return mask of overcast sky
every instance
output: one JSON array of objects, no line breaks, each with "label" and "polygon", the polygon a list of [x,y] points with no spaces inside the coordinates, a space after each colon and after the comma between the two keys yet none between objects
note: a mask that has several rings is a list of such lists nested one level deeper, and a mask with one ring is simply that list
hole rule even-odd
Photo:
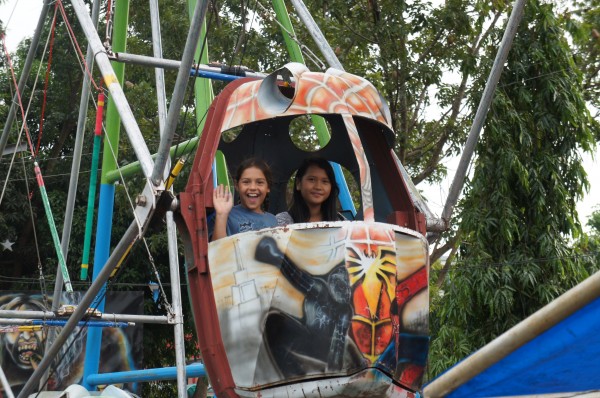
[{"label": "overcast sky", "polygon": [[[0,6],[0,19],[5,27],[6,31],[5,41],[9,50],[13,51],[24,36],[31,36],[37,24],[43,0],[8,0]],[[584,165],[588,174],[591,190],[578,205],[578,210],[581,221],[583,225],[596,206],[600,205],[600,164],[598,160],[600,150],[596,155],[595,162],[589,154],[584,154]],[[422,183],[417,187],[422,190],[427,199],[432,211],[440,216],[454,174],[456,161],[450,160],[448,164],[449,178],[437,186],[426,186]]]}]

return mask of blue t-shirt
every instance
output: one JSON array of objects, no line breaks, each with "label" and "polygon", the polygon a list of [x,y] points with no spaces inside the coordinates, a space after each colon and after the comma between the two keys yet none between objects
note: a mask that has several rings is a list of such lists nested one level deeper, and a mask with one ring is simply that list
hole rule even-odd
[{"label": "blue t-shirt", "polygon": [[[277,221],[274,215],[267,212],[260,214],[247,209],[241,205],[234,206],[229,214],[228,218],[226,231],[228,236],[243,232],[259,230],[264,228],[275,227],[278,225]],[[209,235],[212,239],[212,233],[214,229],[214,213],[209,220]]]}]

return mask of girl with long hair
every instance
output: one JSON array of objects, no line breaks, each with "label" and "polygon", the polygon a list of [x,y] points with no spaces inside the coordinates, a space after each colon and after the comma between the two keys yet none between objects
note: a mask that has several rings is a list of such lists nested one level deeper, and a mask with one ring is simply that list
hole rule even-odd
[{"label": "girl with long hair", "polygon": [[279,225],[286,225],[292,223],[297,223],[327,221],[336,221],[339,219],[337,214],[336,199],[339,191],[332,166],[326,159],[316,157],[312,157],[304,160],[297,172],[294,181],[294,188],[291,206],[288,211],[277,214],[276,218]]}]

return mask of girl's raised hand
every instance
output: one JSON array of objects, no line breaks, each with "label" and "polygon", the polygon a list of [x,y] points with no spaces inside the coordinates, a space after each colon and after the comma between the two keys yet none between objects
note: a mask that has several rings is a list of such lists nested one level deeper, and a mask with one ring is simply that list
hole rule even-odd
[{"label": "girl's raised hand", "polygon": [[233,198],[231,193],[228,188],[221,184],[213,191],[213,206],[217,214],[229,214],[233,206]]}]

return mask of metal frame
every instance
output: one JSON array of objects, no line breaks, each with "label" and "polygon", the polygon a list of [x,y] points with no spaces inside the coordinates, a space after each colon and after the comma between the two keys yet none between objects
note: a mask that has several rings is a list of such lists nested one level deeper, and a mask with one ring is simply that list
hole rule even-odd
[{"label": "metal frame", "polygon": [[[110,62],[111,58],[106,52],[96,31],[97,7],[94,3],[95,16],[91,19],[83,0],[70,0],[88,41],[88,64],[91,64],[91,54],[93,54],[136,154],[144,174],[152,187],[150,194],[154,204],[165,192],[163,187],[164,169],[168,161],[168,155],[193,59],[193,55],[198,42],[208,2],[204,0],[197,1],[182,60],[180,64],[177,80],[166,119],[161,124],[161,139],[156,161],[152,158]],[[105,283],[134,243],[142,237],[146,226],[155,213],[167,214],[170,252],[175,249],[173,215],[165,209],[156,209],[154,205],[145,208],[138,206],[137,212],[143,219],[132,222],[81,301],[52,345],[48,347],[46,354],[18,397],[26,397],[34,388],[57,354],[69,335],[86,315],[88,308],[105,287]],[[521,16],[524,0],[516,0],[500,50],[496,59],[474,122],[459,169],[452,185],[451,192],[442,217],[447,227],[456,199],[453,195],[461,190],[466,172],[466,157],[470,159],[505,60]],[[301,0],[291,0],[310,32],[316,40],[330,65],[341,69],[341,65],[333,53]],[[52,0],[45,1],[18,86],[23,91],[36,52],[43,26]],[[3,153],[16,112],[14,99],[4,129],[0,138],[0,153]],[[172,281],[179,277],[176,251],[170,259]],[[84,120],[87,101],[86,86],[84,82],[80,110],[80,121]],[[185,202],[192,207],[204,207],[203,198],[189,196]],[[62,252],[67,256],[70,228],[64,226]],[[205,175],[199,175],[192,185],[201,186],[207,182],[211,172]],[[197,261],[188,272],[202,272],[201,265],[204,261]],[[178,312],[174,321],[167,321],[176,325],[176,329],[181,326],[181,313]],[[72,198],[70,193],[66,214],[72,213]],[[162,324],[166,317],[143,320]],[[202,285],[192,281],[192,289],[199,291]],[[182,371],[181,356],[178,354],[177,371]],[[173,295],[174,302],[181,299],[179,289],[173,289],[179,291]],[[211,354],[224,355],[224,351],[218,349]],[[43,316],[56,317],[54,313],[43,312]],[[76,187],[77,179],[72,179],[70,186]],[[191,238],[203,248],[197,236]],[[106,315],[102,316],[114,320],[117,316]],[[63,289],[56,288],[55,296]],[[181,332],[180,328],[176,333],[176,339]],[[221,382],[227,385],[226,376]],[[211,154],[217,149],[210,147]],[[155,47],[155,56],[160,57]],[[83,123],[79,122],[80,128],[83,129]],[[73,165],[73,170],[77,170],[78,166]],[[201,170],[210,170],[209,166]],[[181,388],[179,379],[177,387]]]},{"label": "metal frame", "polygon": [[[21,391],[18,397],[25,397],[34,390],[73,330],[87,314],[87,309],[105,288],[105,283],[136,241],[143,235],[146,226],[156,211],[155,202],[164,193],[162,173],[168,154],[169,147],[173,132],[163,135],[156,165],[153,161],[106,53],[96,31],[95,23],[87,12],[82,0],[72,0],[73,7],[88,41],[88,64],[92,64],[90,54],[94,54],[98,66],[103,75],[104,81],[111,94],[111,99],[115,105],[141,166],[143,172],[146,177],[154,176],[154,186],[147,194],[151,195],[151,206],[137,206],[136,211],[138,219],[132,223],[73,313],[67,320],[61,332],[47,350],[39,365]],[[178,295],[177,311],[172,321],[178,330],[180,351],[177,364],[178,374],[185,374],[183,347],[183,337],[178,264],[173,265],[173,258],[177,258],[176,245],[170,244],[170,250],[175,250],[171,257],[171,278],[175,279],[174,298]],[[168,122],[176,125],[187,80],[187,73],[180,73],[181,77],[178,81],[173,97],[171,115],[167,117]],[[197,4],[193,20],[198,21],[197,32],[190,31],[186,48],[190,65],[194,49],[198,40],[200,23],[204,18],[207,2],[205,1]],[[32,63],[49,7],[50,1],[46,0],[28,57]],[[89,94],[87,81],[84,85],[81,101],[79,120],[84,119],[87,108],[87,99]],[[8,131],[12,125],[12,121],[5,126],[0,142],[4,148],[8,137]],[[66,227],[63,238],[63,252],[67,252],[70,228]],[[25,68],[18,85],[24,87],[30,68]],[[171,220],[169,231],[170,243],[174,242],[175,231]],[[70,185],[70,192],[75,192],[77,182],[75,178]],[[58,282],[55,294],[59,296],[63,286]],[[163,323],[166,317],[152,319],[144,319]],[[178,396],[185,396],[185,384]],[[83,130],[84,124],[80,123],[80,129]],[[69,213],[69,201],[66,212]],[[14,117],[14,111],[9,113]],[[166,209],[160,209],[163,214]],[[180,384],[177,389],[182,389]]]}]

